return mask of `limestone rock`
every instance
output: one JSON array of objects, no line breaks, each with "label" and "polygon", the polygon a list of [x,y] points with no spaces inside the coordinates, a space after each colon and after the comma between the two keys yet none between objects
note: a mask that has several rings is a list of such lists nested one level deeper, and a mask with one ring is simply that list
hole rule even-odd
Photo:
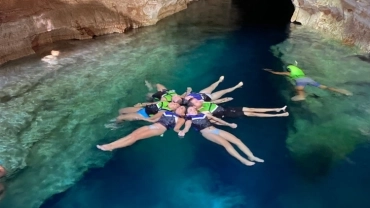
[{"label": "limestone rock", "polygon": [[9,0],[2,3],[0,9],[0,64],[25,56],[35,53],[39,46],[60,40],[75,39],[89,39],[101,35],[112,33],[123,33],[127,29],[156,24],[157,21],[186,8],[188,3],[193,0]]},{"label": "limestone rock", "polygon": [[370,52],[370,2],[367,0],[292,0],[295,7],[295,11],[291,19],[292,22],[296,21],[302,24],[318,30],[338,39],[342,40],[344,44],[351,45],[356,45],[366,52]]}]

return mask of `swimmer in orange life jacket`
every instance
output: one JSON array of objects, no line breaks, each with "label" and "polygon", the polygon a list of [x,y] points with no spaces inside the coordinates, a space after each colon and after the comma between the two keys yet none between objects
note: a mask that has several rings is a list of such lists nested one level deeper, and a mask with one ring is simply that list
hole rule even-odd
[{"label": "swimmer in orange life jacket", "polygon": [[296,65],[289,64],[287,67],[287,72],[277,72],[270,69],[264,69],[264,70],[277,75],[282,75],[287,76],[294,80],[296,84],[295,88],[297,92],[297,95],[291,98],[293,102],[294,101],[300,101],[305,100],[305,94],[304,90],[305,86],[309,85],[320,88],[321,89],[328,90],[339,93],[349,96],[353,94],[347,90],[334,88],[323,85],[308,77],[304,74],[303,70],[296,66],[297,62],[296,61]]}]

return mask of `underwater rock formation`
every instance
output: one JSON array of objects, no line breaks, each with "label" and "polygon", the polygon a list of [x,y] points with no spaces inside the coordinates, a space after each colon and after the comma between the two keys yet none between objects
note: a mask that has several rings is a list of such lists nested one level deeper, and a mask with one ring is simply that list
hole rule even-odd
[{"label": "underwater rock formation", "polygon": [[[339,42],[322,36],[317,32],[303,26],[292,26],[289,39],[271,48],[273,53],[285,63],[293,63],[296,59],[300,67],[305,71],[306,75],[324,85],[346,89],[354,93],[349,97],[312,87],[306,87],[308,97],[304,102],[289,102],[293,127],[287,140],[287,145],[294,159],[297,160],[297,164],[305,164],[299,167],[303,175],[311,180],[316,180],[327,173],[334,162],[346,158],[348,154],[355,150],[358,145],[369,141],[370,136],[369,132],[368,121],[370,114],[369,89],[370,64],[353,55],[359,52],[359,48],[345,46]],[[288,81],[286,86],[279,86],[288,100],[295,95],[294,88]]]},{"label": "underwater rock formation", "polygon": [[292,22],[298,22],[302,24],[318,30],[334,38],[342,40],[343,43],[349,45],[354,45],[358,46],[363,50],[370,53],[370,2],[367,0],[292,0],[295,7],[295,11],[291,19]]},{"label": "underwater rock formation", "polygon": [[127,29],[156,24],[159,20],[184,9],[191,0],[102,0],[104,1],[90,0],[9,0],[2,3],[0,9],[0,64],[12,60],[35,53],[40,46],[60,40],[75,39],[90,39],[96,36],[112,33],[123,33]]}]

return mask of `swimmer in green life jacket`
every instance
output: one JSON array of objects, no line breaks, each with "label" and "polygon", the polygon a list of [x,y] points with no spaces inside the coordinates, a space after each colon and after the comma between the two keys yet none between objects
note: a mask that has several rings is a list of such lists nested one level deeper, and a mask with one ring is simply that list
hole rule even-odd
[{"label": "swimmer in green life jacket", "polygon": [[288,76],[295,81],[296,85],[295,90],[296,88],[297,94],[297,95],[291,98],[294,101],[300,101],[305,100],[305,94],[304,90],[305,86],[309,85],[320,88],[321,89],[328,90],[339,93],[349,96],[350,95],[352,95],[352,93],[348,91],[347,90],[334,88],[323,85],[308,77],[304,74],[303,70],[296,66],[297,62],[296,61],[296,65],[290,64],[286,67],[288,72],[277,72],[270,69],[263,69],[273,74],[282,75]]}]

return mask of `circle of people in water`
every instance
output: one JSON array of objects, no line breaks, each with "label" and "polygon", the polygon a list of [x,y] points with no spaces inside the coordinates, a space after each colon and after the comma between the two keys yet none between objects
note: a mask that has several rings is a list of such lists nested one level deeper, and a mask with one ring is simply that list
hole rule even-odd
[{"label": "circle of people in water", "polygon": [[[286,110],[287,105],[279,108],[260,108],[238,107],[223,107],[217,104],[226,103],[234,98],[222,96],[244,86],[242,82],[233,87],[218,91],[214,91],[224,79],[222,75],[219,80],[199,92],[194,92],[189,86],[186,92],[181,95],[177,94],[175,90],[170,90],[161,84],[156,84],[157,92],[147,95],[151,102],[137,104],[133,107],[127,107],[119,110],[119,116],[115,119],[111,120],[112,123],[106,124],[106,128],[117,129],[117,125],[125,121],[141,120],[153,123],[137,129],[130,134],[111,143],[97,146],[100,150],[108,151],[129,146],[140,140],[162,135],[168,130],[172,130],[178,133],[179,138],[183,138],[190,129],[192,128],[199,132],[205,138],[210,141],[223,146],[228,153],[245,165],[251,166],[258,162],[264,162],[264,160],[255,156],[247,146],[242,141],[232,134],[226,131],[216,128],[215,125],[227,126],[232,128],[236,128],[238,124],[225,122],[222,118],[233,118],[246,116],[263,117],[287,117],[289,114]],[[291,64],[287,65],[287,72],[279,72],[268,69],[263,69],[273,74],[287,76],[295,81],[297,95],[291,98],[294,101],[300,101],[305,100],[305,95],[304,90],[305,86],[313,86],[324,90],[328,90],[347,95],[351,95],[350,91],[325,86],[306,76],[302,69],[298,68],[297,61],[295,65]],[[232,144],[236,145],[248,158],[241,156],[234,148]],[[150,92],[153,88],[151,83],[144,81]]]}]

